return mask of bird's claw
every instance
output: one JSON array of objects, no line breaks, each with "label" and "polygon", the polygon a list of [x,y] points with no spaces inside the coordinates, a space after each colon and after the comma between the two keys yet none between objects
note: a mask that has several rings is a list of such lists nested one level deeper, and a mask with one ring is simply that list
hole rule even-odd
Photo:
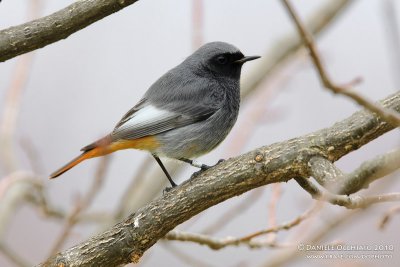
[{"label": "bird's claw", "polygon": [[191,177],[192,178],[190,179],[195,178],[205,171],[211,168],[216,166],[221,163],[225,161],[224,159],[220,159],[216,164],[211,166],[203,164],[201,166],[200,170],[193,173]]},{"label": "bird's claw", "polygon": [[171,191],[175,188],[176,188],[177,185],[173,186],[167,186],[164,190],[163,188],[162,194],[163,192],[163,195],[170,192]]}]

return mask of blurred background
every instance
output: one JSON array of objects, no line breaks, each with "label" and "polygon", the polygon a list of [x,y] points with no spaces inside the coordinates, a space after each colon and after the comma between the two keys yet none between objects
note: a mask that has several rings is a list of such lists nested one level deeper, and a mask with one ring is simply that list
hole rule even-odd
[{"label": "blurred background", "polygon": [[[331,125],[361,108],[349,99],[334,95],[321,86],[317,74],[304,50],[286,53],[289,47],[298,42],[297,31],[280,1],[198,0],[148,0],[139,2],[99,21],[63,40],[36,51],[0,64],[0,154],[0,235],[1,241],[0,266],[31,266],[46,259],[54,248],[66,249],[109,227],[162,193],[167,181],[157,165],[146,152],[129,150],[116,153],[106,159],[94,159],[83,163],[55,180],[47,179],[50,173],[77,155],[80,148],[110,132],[122,115],[134,105],[154,81],[168,70],[178,64],[202,44],[213,41],[223,41],[235,45],[246,55],[262,55],[263,59],[244,66],[242,80],[243,97],[239,120],[228,137],[215,151],[198,159],[211,166],[221,158],[233,157],[261,146],[306,134]],[[322,30],[315,34],[324,63],[334,81],[342,85],[361,78],[355,89],[371,99],[379,100],[397,91],[400,85],[400,68],[398,20],[400,8],[397,0],[332,1],[292,0],[293,5],[310,28],[325,20]],[[261,187],[209,209],[181,225],[177,229],[219,237],[239,237],[292,220],[312,207],[314,202],[293,180],[287,183]],[[294,246],[316,233],[330,221],[346,212],[345,208],[324,204],[312,217],[290,230],[259,237],[272,245],[265,248],[251,249],[245,246],[224,248],[216,251],[197,244],[174,241],[160,241],[145,254],[138,266],[266,266],[284,254],[286,246]],[[377,204],[366,210],[359,211],[322,235],[317,244],[395,245],[390,259],[364,260],[310,260],[300,251],[294,260],[286,262],[283,266],[393,266],[400,260],[399,229],[400,218],[394,217],[382,230],[378,227],[383,215],[397,204]],[[4,29],[54,12],[69,5],[72,1],[24,0],[3,0],[0,4],[0,28]],[[388,133],[340,160],[336,165],[348,173],[365,161],[399,146],[400,136],[397,130]],[[398,173],[372,184],[369,189],[357,193],[362,195],[400,191]],[[190,177],[195,168],[169,162],[168,169],[175,170],[173,178],[180,182]],[[51,212],[42,209],[45,201]],[[336,14],[333,19],[328,19],[329,12]],[[88,205],[77,209],[82,201]],[[288,55],[282,60],[278,60],[281,54]],[[87,196],[90,190],[94,191],[93,197]]]}]

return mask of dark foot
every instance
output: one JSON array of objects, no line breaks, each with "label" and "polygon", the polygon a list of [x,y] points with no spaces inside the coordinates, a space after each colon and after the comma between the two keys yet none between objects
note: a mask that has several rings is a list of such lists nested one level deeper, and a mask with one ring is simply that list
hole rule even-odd
[{"label": "dark foot", "polygon": [[202,164],[200,168],[201,171],[204,171],[209,169],[214,166],[210,166],[208,165]]},{"label": "dark foot", "polygon": [[177,185],[173,186],[170,186],[172,187],[168,186],[162,191],[163,193],[163,195],[173,190],[176,186]]},{"label": "dark foot", "polygon": [[213,166],[215,166],[225,161],[225,159],[219,159],[218,162]]},{"label": "dark foot", "polygon": [[[208,169],[202,169],[204,168],[200,169],[200,170],[195,172],[191,175],[190,179],[194,179],[195,178]],[[208,166],[209,168],[211,167],[209,166]]]}]

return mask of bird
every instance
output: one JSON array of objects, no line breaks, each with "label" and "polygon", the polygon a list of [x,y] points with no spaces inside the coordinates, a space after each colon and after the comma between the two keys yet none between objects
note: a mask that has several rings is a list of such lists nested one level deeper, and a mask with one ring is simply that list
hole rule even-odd
[{"label": "bird", "polygon": [[168,71],[152,84],[144,95],[121,119],[116,125],[110,134],[82,148],[82,153],[64,166],[51,174],[49,178],[55,178],[87,159],[103,156],[124,149],[136,149],[150,152],[161,168],[172,186],[176,185],[159,157],[165,157],[179,160],[190,164],[203,170],[210,168],[210,166],[197,162],[196,158],[211,151],[221,143],[231,130],[237,120],[240,104],[240,82],[241,70],[244,63],[261,57],[258,56],[244,56],[242,52],[234,46],[225,42],[210,42],[200,47],[180,64]]}]

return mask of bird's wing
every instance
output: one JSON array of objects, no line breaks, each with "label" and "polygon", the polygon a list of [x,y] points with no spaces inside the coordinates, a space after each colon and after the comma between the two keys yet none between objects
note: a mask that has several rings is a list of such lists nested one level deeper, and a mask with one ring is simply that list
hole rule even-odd
[{"label": "bird's wing", "polygon": [[[214,114],[218,109],[214,106],[203,103],[195,103],[184,101],[169,102],[165,105],[158,105],[147,100],[142,100],[124,116],[116,126],[111,134],[112,141],[123,139],[135,139],[164,132],[173,129],[185,126],[197,122],[205,120]],[[174,106],[174,109],[169,109],[170,106]]]},{"label": "bird's wing", "polygon": [[164,132],[173,129],[185,126],[200,121],[205,120],[214,114],[217,110],[221,108],[225,95],[223,90],[218,90],[218,84],[212,84],[207,80],[203,80],[198,77],[187,77],[179,73],[175,73],[175,70],[171,70],[154,83],[149,89],[142,100],[124,115],[111,134],[112,140],[127,139],[135,139]]}]

